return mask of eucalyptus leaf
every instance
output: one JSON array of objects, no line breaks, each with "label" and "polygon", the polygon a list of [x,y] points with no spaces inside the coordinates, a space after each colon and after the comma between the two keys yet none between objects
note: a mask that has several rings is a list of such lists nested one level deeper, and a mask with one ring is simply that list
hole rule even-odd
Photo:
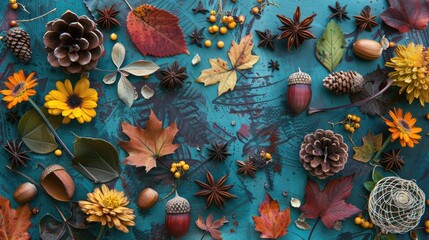
[{"label": "eucalyptus leaf", "polygon": [[[51,132],[39,114],[34,108],[24,114],[20,120],[18,126],[18,132],[24,143],[30,150],[36,153],[41,154],[46,154],[51,152],[57,149],[58,145],[53,134]],[[61,125],[62,117],[60,116],[54,116],[49,114],[46,108],[42,107],[41,109],[55,130]]]},{"label": "eucalyptus leaf", "polygon": [[112,144],[102,139],[89,138],[85,138],[76,136],[74,144],[74,153],[75,157],[72,162],[72,166],[73,166],[82,174],[88,178],[95,182],[99,182],[103,183],[108,182],[117,178],[120,173],[118,152],[117,151]]},{"label": "eucalyptus leaf", "polygon": [[125,58],[126,51],[124,45],[120,43],[116,43],[113,47],[112,51],[111,56],[113,62],[117,68],[118,69],[120,68]]},{"label": "eucalyptus leaf", "polygon": [[153,73],[159,69],[159,66],[156,64],[152,62],[143,60],[139,60],[131,63],[128,65],[120,69],[119,71],[124,72],[137,76],[143,76],[148,75]]},{"label": "eucalyptus leaf", "polygon": [[373,181],[376,183],[383,178],[382,174],[378,171],[374,171],[373,177]]},{"label": "eucalyptus leaf", "polygon": [[116,81],[117,76],[117,72],[115,70],[115,72],[108,74],[103,77],[103,81],[104,83],[109,85],[115,83]]},{"label": "eucalyptus leaf", "polygon": [[335,21],[331,20],[327,26],[322,36],[318,40],[316,46],[316,56],[319,61],[331,72],[336,68],[341,61],[346,51],[346,47],[345,38],[344,34],[338,25]]},{"label": "eucalyptus leaf", "polygon": [[121,78],[119,79],[118,86],[118,95],[120,99],[124,102],[127,107],[130,108],[133,104],[135,98],[136,92],[134,87],[125,76],[121,74]]},{"label": "eucalyptus leaf", "polygon": [[364,187],[370,192],[374,189],[376,183],[372,181],[368,181],[364,183]]}]

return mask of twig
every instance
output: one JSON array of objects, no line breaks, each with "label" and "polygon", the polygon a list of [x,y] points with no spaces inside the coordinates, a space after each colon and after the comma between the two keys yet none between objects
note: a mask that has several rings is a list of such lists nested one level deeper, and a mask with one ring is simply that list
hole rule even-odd
[{"label": "twig", "polygon": [[51,10],[50,11],[45,13],[45,14],[40,15],[40,16],[29,19],[17,20],[17,22],[30,22],[36,20],[45,16],[51,13],[56,11],[56,8],[55,8]]},{"label": "twig", "polygon": [[318,217],[314,225],[313,226],[313,227],[309,235],[308,240],[310,240],[315,229],[317,224],[319,223],[320,219],[320,217]]},{"label": "twig", "polygon": [[167,198],[174,193],[177,189],[177,185],[173,184],[172,185],[172,189],[167,195],[157,201],[160,202],[161,202]]},{"label": "twig", "polygon": [[23,4],[19,3],[17,3],[18,5],[22,7],[23,11],[29,14],[31,14],[26,8]]}]

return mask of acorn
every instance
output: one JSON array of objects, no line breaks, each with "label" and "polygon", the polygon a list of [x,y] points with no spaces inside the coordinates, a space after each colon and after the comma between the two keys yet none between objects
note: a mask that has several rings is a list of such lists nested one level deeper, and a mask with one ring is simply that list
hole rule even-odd
[{"label": "acorn", "polygon": [[66,171],[62,166],[57,164],[53,164],[44,169],[45,170],[41,173],[40,180],[42,186],[49,195],[56,200],[65,202],[70,200],[74,194],[75,188],[74,182],[70,175]]},{"label": "acorn", "polygon": [[21,205],[29,202],[36,197],[37,193],[37,189],[35,185],[29,182],[26,182],[17,187],[13,194],[13,197],[17,203],[18,202]]},{"label": "acorn", "polygon": [[137,204],[141,209],[146,210],[150,208],[155,205],[158,199],[158,193],[154,190],[151,188],[146,188],[140,192],[137,202]]},{"label": "acorn", "polygon": [[180,197],[176,191],[175,197],[167,202],[165,207],[166,211],[165,225],[169,233],[176,238],[183,236],[187,233],[190,225],[190,205],[187,199]]},{"label": "acorn", "polygon": [[310,103],[312,94],[311,84],[312,82],[311,78],[309,74],[302,72],[299,68],[299,71],[294,73],[290,75],[288,79],[287,100],[288,105],[291,110],[297,115],[304,111]]},{"label": "acorn", "polygon": [[383,49],[382,45],[378,42],[374,40],[366,39],[358,39],[353,45],[353,50],[356,55],[361,58],[370,61],[378,59],[381,56]]}]

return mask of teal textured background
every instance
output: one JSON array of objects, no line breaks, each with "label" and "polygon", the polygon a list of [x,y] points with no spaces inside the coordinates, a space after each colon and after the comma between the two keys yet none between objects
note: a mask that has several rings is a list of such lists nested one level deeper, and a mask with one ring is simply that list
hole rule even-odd
[{"label": "teal textured background", "polygon": [[[128,10],[122,0],[107,0],[106,5],[116,4],[121,5],[120,20],[122,26],[112,28],[109,32],[104,29],[106,55],[100,60],[98,67],[104,69],[115,69],[109,55],[114,43],[108,38],[111,32],[118,33],[118,41],[125,45],[127,50],[125,64],[140,59],[151,60],[164,68],[175,60],[187,68],[188,77],[183,88],[171,91],[158,87],[159,82],[153,75],[147,79],[129,77],[138,90],[145,84],[156,90],[155,96],[149,100],[139,98],[129,110],[118,98],[116,84],[104,86],[102,79],[105,73],[100,71],[90,72],[91,84],[99,93],[98,116],[90,123],[81,125],[75,122],[60,127],[58,132],[68,146],[72,149],[73,133],[80,136],[101,138],[111,142],[118,149],[121,162],[127,155],[117,144],[119,139],[127,139],[121,132],[120,121],[126,121],[143,128],[152,108],[166,126],[176,120],[180,130],[175,142],[182,144],[175,154],[165,157],[167,165],[173,161],[185,160],[191,164],[189,180],[179,187],[179,193],[190,201],[192,218],[189,233],[182,239],[200,239],[203,233],[193,223],[201,214],[204,218],[212,211],[216,218],[227,216],[231,221],[221,229],[224,239],[258,239],[251,216],[257,214],[258,206],[267,191],[279,202],[282,209],[289,207],[290,198],[294,197],[303,200],[307,175],[300,163],[298,153],[303,137],[319,128],[330,129],[328,122],[340,122],[347,113],[358,114],[362,120],[362,126],[353,136],[355,143],[360,146],[362,136],[370,130],[375,133],[383,132],[386,138],[388,133],[380,117],[368,117],[355,108],[316,114],[293,116],[286,106],[285,97],[288,76],[299,68],[312,76],[313,82],[312,106],[336,106],[349,103],[348,96],[335,96],[323,88],[321,81],[329,73],[315,58],[316,39],[306,41],[300,48],[287,51],[286,41],[276,41],[276,51],[254,47],[254,53],[261,57],[259,62],[245,74],[247,78],[240,76],[235,90],[217,98],[217,86],[206,87],[194,81],[203,69],[209,68],[208,58],[226,58],[232,40],[239,41],[245,34],[253,33],[255,45],[260,41],[254,30],[270,29],[273,33],[279,33],[280,22],[275,15],[281,14],[291,18],[297,5],[301,7],[301,19],[317,12],[311,30],[317,38],[321,36],[329,20],[330,11],[327,5],[334,5],[336,1],[295,0],[279,1],[280,9],[269,5],[259,19],[250,14],[250,9],[257,1],[238,0],[236,4],[226,0],[224,8],[238,15],[246,15],[246,22],[221,38],[226,44],[224,49],[210,48],[199,48],[195,45],[189,45],[190,55],[180,55],[168,58],[154,58],[141,56],[127,34],[125,19]],[[0,81],[5,81],[8,76],[22,68],[27,73],[35,71],[39,80],[35,102],[43,106],[45,95],[54,88],[57,80],[71,79],[74,83],[80,76],[68,76],[59,69],[52,68],[46,60],[42,39],[47,22],[61,16],[68,9],[80,15],[90,15],[83,2],[76,0],[53,1],[20,0],[32,14],[30,16],[22,11],[12,11],[5,0],[0,5],[0,30],[7,30],[10,19],[28,19],[57,7],[56,12],[36,21],[19,24],[30,33],[33,52],[30,64],[21,64],[5,46],[0,44]],[[131,166],[121,165],[123,180],[115,180],[107,185],[126,191],[137,217],[136,224],[127,235],[112,229],[106,230],[104,239],[162,239],[165,200],[147,211],[138,210],[135,200],[144,187],[154,187],[162,197],[170,191],[171,179],[167,169],[160,167],[146,175],[143,169],[137,169]],[[205,180],[205,170],[210,170],[216,179],[225,174],[230,176],[227,183],[235,185],[231,192],[239,198],[228,201],[225,209],[218,209],[215,205],[205,210],[205,199],[192,196],[199,189],[194,180]],[[429,189],[428,139],[424,135],[422,141],[413,149],[403,149],[407,165],[397,174],[406,179],[415,179],[426,193]],[[187,37],[196,26],[208,28],[209,24],[205,22],[205,15],[191,13],[198,1],[182,1],[164,0],[142,1],[131,0],[131,5],[135,7],[145,2],[177,14],[184,32]],[[70,166],[71,160],[65,153],[60,159],[51,154],[45,155],[32,154],[28,168],[21,171],[38,180],[41,169],[35,169],[37,162],[46,165],[57,163],[63,165],[74,178],[76,186],[74,201],[86,199],[86,194],[93,191],[94,185]],[[339,23],[346,36],[347,47],[358,38],[379,39],[383,34],[401,43],[412,42],[428,45],[428,31],[414,31],[401,35],[386,26],[377,27],[371,32],[357,33],[353,19]],[[345,138],[350,148],[350,157],[345,169],[334,177],[355,174],[353,194],[348,201],[364,210],[367,192],[361,184],[370,178],[370,166],[353,161],[350,141]],[[257,172],[255,179],[245,178],[237,174],[236,160],[243,160],[249,155],[264,149],[271,152],[274,158],[274,167]],[[321,224],[317,225],[313,239],[372,239],[374,232],[355,226],[352,219],[347,219],[341,231],[328,230]],[[373,71],[392,56],[392,50],[385,51],[379,60],[370,62],[358,60],[349,49],[336,71],[356,70],[364,75]],[[47,197],[40,193],[29,205],[40,209],[40,213],[32,218],[31,236],[35,239],[39,239],[38,221],[46,212],[60,218]],[[26,179],[0,166],[0,195],[11,199],[14,189]],[[232,155],[224,163],[208,161],[206,149],[210,141],[229,142]],[[368,4],[377,16],[387,8],[387,1],[362,1],[339,1],[346,5],[350,16],[359,15],[362,8]],[[0,139],[3,144],[8,140],[17,139],[17,126],[5,121],[6,106],[2,101],[0,111]],[[410,106],[403,99],[398,106],[412,112],[417,119],[417,125],[426,130],[429,126],[424,117],[428,111],[415,103]],[[309,231],[298,230],[293,222],[300,214],[299,210],[291,208],[291,222],[284,240],[307,239]],[[281,71],[272,73],[267,67],[270,59],[279,60]],[[192,66],[191,59],[197,53],[203,58],[200,64]],[[8,156],[5,151],[0,150],[0,164],[5,165]],[[17,106],[21,114],[30,109],[29,103]],[[215,0],[202,2],[209,9],[216,8]],[[346,134],[342,128],[336,127],[335,132]],[[68,208],[67,204],[59,204],[64,211]],[[288,197],[281,196],[283,191],[289,191]],[[328,181],[318,181],[322,187]],[[419,231],[423,239],[428,236]],[[16,203],[12,200],[12,206],[17,207]],[[394,143],[391,148],[400,146]],[[381,25],[379,16],[376,21]],[[206,38],[211,36],[205,31]],[[308,220],[311,225],[316,221]]]}]

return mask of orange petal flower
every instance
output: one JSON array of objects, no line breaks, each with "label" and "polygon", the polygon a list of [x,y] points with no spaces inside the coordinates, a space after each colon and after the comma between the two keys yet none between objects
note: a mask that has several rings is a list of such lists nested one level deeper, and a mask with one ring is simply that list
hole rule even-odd
[{"label": "orange petal flower", "polygon": [[23,70],[19,70],[19,72],[15,73],[11,76],[9,76],[5,85],[7,89],[1,90],[0,93],[4,96],[3,99],[7,104],[7,108],[10,109],[23,101],[28,101],[29,97],[35,95],[36,91],[32,88],[37,85],[37,78],[33,79],[35,72],[30,73],[26,78]]},{"label": "orange petal flower", "polygon": [[389,120],[383,117],[383,119],[388,127],[389,125],[389,130],[392,134],[391,143],[397,139],[398,139],[402,147],[408,146],[412,148],[416,144],[417,144],[421,137],[418,133],[422,132],[422,128],[414,126],[416,119],[412,118],[412,114],[408,111],[403,117],[403,112],[401,108],[396,109],[395,107],[393,112],[389,110],[389,114],[392,119],[393,120]]}]

